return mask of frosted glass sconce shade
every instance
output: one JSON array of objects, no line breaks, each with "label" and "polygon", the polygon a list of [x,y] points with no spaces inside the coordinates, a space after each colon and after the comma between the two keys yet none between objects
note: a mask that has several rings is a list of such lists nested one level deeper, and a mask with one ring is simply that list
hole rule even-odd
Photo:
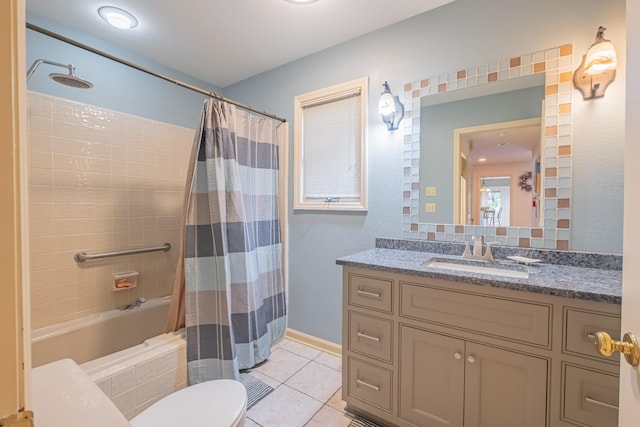
[{"label": "frosted glass sconce shade", "polygon": [[389,131],[398,129],[399,124],[404,115],[404,107],[397,96],[393,95],[387,82],[385,81],[383,85],[384,90],[381,95],[378,104],[378,111],[381,116],[382,120],[386,125]]},{"label": "frosted glass sconce shade", "polygon": [[604,96],[605,91],[609,84],[614,80],[617,64],[617,58],[615,48],[611,42],[604,38],[605,27],[599,26],[595,41],[584,56],[581,64],[574,74],[574,85],[582,92],[584,99],[590,99]]}]

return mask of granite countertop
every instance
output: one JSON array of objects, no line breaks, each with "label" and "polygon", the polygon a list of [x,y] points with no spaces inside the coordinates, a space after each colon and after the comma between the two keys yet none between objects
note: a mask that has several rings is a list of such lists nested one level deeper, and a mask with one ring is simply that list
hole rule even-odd
[{"label": "granite countertop", "polygon": [[[460,255],[399,249],[377,248],[342,257],[336,260],[337,265],[351,266],[437,279],[450,280],[471,284],[531,292],[617,304],[621,304],[622,284],[622,271],[618,269],[604,269],[580,266],[562,265],[543,262],[527,266],[519,265],[515,268],[528,271],[529,278],[514,278],[450,270],[424,266],[424,263],[434,258],[445,259],[461,259]],[[503,259],[495,259],[498,265],[506,266],[517,265],[514,261]]]}]

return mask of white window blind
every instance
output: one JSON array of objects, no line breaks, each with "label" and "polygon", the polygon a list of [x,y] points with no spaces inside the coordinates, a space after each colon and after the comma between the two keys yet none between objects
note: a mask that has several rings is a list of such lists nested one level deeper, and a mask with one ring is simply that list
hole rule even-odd
[{"label": "white window blind", "polygon": [[295,97],[295,158],[294,209],[366,210],[366,143],[367,79],[363,78]]},{"label": "white window blind", "polygon": [[303,107],[303,181],[305,185],[305,198],[325,198],[329,197],[343,199],[348,198],[352,199],[360,197],[360,132],[360,94],[352,94],[345,98],[334,101]]}]

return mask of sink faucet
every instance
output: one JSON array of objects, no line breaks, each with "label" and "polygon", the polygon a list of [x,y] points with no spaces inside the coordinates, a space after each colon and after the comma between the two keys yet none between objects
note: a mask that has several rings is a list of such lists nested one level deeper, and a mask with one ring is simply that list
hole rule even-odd
[{"label": "sink faucet", "polygon": [[463,259],[477,259],[492,262],[494,261],[493,256],[491,250],[491,244],[486,242],[486,249],[483,255],[482,250],[483,236],[479,235],[472,236],[473,248],[473,254],[470,249],[469,242],[466,242],[464,252],[462,256]]}]

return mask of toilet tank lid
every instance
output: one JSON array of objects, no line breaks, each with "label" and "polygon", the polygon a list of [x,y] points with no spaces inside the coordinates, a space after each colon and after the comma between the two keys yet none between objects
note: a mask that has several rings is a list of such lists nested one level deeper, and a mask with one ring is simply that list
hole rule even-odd
[{"label": "toilet tank lid", "polygon": [[39,427],[85,427],[89,424],[93,427],[132,427],[124,416],[113,403],[79,366],[72,359],[63,359],[32,369],[32,398],[35,424]]}]

